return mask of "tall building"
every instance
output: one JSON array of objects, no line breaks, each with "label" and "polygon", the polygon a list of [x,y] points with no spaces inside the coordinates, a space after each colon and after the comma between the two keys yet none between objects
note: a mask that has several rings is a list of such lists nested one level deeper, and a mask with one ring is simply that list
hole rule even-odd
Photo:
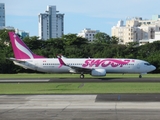
[{"label": "tall building", "polygon": [[155,32],[159,32],[160,30],[160,15],[154,15],[151,20],[146,20],[148,19],[143,20],[141,17],[137,18],[136,16],[136,18],[128,19],[126,21],[126,25],[123,24],[125,23],[121,20],[120,22],[119,20],[117,25],[112,27],[112,36],[115,36],[119,38],[119,43],[122,44],[126,44],[130,42],[139,42],[141,40],[146,40],[146,41],[150,39],[155,39]]},{"label": "tall building", "polygon": [[90,28],[87,28],[83,29],[80,33],[79,32],[77,36],[82,37],[88,39],[89,42],[92,42],[94,39],[94,35],[98,33],[99,32],[101,31],[97,30],[91,30]]},{"label": "tall building", "polygon": [[40,13],[39,16],[39,35],[40,39],[46,40],[52,38],[56,38],[61,37],[64,33],[64,14],[57,13],[59,12],[56,10],[56,6],[47,6],[47,9],[45,13]]},{"label": "tall building", "polygon": [[5,25],[5,4],[4,3],[0,3],[0,27],[4,27]]}]

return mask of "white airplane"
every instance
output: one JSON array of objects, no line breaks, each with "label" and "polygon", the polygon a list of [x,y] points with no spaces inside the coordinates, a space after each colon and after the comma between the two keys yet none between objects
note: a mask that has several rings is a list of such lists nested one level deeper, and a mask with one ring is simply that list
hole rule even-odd
[{"label": "white airplane", "polygon": [[8,58],[14,62],[14,64],[22,67],[26,69],[30,69],[42,72],[55,73],[76,73],[80,74],[80,78],[84,78],[84,74],[89,74],[93,76],[106,76],[107,73],[138,73],[140,79],[142,76],[142,74],[145,74],[152,71],[156,69],[157,68],[146,61],[135,59],[128,59],[108,58],[65,58],[61,56],[58,56],[58,58],[45,58],[45,57],[34,54],[19,37],[18,35],[17,35],[13,32],[9,32],[10,39],[15,58]]}]

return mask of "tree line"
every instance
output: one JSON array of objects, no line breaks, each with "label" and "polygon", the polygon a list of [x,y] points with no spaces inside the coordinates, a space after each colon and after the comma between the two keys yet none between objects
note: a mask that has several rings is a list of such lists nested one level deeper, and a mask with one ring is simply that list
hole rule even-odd
[{"label": "tree line", "polygon": [[[105,33],[100,33],[95,35],[95,40],[92,42],[88,42],[88,40],[84,38],[80,37],[79,37],[75,34],[70,34],[64,35],[60,38],[48,39],[47,41],[41,40],[39,40],[37,36],[21,38],[23,39],[23,40],[30,49],[36,54],[44,56],[50,58],[56,58],[57,54],[61,54],[68,58],[121,58],[129,58],[140,59],[145,60],[156,66],[157,69],[152,73],[160,73],[160,43],[159,41],[151,43],[147,43],[147,44],[141,46],[137,46],[135,44],[137,43],[130,43],[126,45],[118,44],[119,39],[113,36],[113,37],[110,36]],[[9,38],[8,31],[9,30],[0,30],[0,61],[0,73],[14,73],[27,72],[31,73],[37,71],[27,70],[29,69],[24,69],[21,67],[14,65],[13,62],[8,60],[7,58],[14,57]]]}]

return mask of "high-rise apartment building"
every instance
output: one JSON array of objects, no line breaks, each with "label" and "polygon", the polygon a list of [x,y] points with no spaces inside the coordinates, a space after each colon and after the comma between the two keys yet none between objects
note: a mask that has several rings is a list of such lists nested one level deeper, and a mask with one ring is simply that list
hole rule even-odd
[{"label": "high-rise apartment building", "polygon": [[57,13],[59,12],[56,10],[56,6],[47,6],[47,9],[45,13],[40,13],[39,16],[39,35],[40,39],[45,40],[52,38],[56,38],[61,37],[64,33],[64,14]]},{"label": "high-rise apartment building", "polygon": [[144,40],[155,39],[155,32],[159,32],[160,30],[160,15],[154,15],[151,20],[142,20],[141,16],[140,18],[136,18],[128,19],[126,20],[126,24],[125,26],[122,20],[118,21],[118,24],[117,25],[112,27],[112,36],[115,36],[119,38],[119,43],[122,44],[126,44],[130,42],[139,42],[140,40]]},{"label": "high-rise apartment building", "polygon": [[4,27],[5,25],[5,4],[4,3],[0,3],[0,27]]}]

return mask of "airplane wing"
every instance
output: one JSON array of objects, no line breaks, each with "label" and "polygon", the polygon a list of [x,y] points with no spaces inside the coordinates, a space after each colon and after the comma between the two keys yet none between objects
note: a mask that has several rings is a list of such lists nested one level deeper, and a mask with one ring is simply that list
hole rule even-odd
[{"label": "airplane wing", "polygon": [[83,73],[81,72],[86,73],[90,73],[92,69],[93,68],[85,68],[74,66],[68,66],[73,69],[78,73]]},{"label": "airplane wing", "polygon": [[64,66],[68,66],[69,67],[77,73],[82,73],[80,72],[86,73],[90,73],[92,70],[92,68],[85,68],[72,65],[68,65],[64,63],[64,61],[60,58],[62,57],[58,56],[58,61],[59,59],[60,64],[59,68],[63,66],[64,64]]}]

